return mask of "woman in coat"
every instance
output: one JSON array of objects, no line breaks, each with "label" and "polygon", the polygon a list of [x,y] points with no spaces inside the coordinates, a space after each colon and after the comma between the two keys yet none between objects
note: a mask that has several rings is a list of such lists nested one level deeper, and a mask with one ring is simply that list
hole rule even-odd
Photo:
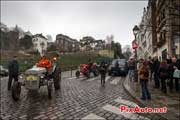
[{"label": "woman in coat", "polygon": [[144,62],[143,63],[140,67],[139,72],[139,77],[141,85],[142,92],[142,96],[141,99],[144,100],[149,99],[150,101],[151,97],[151,96],[147,86],[149,75],[149,71],[147,66],[148,64],[146,61]]},{"label": "woman in coat", "polygon": [[159,75],[161,82],[161,88],[162,92],[167,93],[166,82],[166,81],[169,77],[169,70],[168,72],[169,68],[168,70],[169,67],[166,60],[165,60],[161,62],[159,70]]}]

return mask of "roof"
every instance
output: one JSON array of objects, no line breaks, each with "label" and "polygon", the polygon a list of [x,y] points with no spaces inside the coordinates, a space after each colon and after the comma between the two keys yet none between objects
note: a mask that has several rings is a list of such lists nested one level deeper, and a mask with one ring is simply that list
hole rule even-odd
[{"label": "roof", "polygon": [[41,34],[37,34],[32,37],[40,37],[45,39],[48,40],[48,39]]},{"label": "roof", "polygon": [[32,33],[29,31],[25,32],[26,35],[32,36]]}]

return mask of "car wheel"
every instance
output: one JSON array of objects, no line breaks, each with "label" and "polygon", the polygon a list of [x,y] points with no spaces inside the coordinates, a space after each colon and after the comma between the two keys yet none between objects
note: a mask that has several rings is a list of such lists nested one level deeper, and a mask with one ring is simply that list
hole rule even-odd
[{"label": "car wheel", "polygon": [[113,77],[117,75],[113,72],[112,74],[111,72],[111,76],[113,76]]}]

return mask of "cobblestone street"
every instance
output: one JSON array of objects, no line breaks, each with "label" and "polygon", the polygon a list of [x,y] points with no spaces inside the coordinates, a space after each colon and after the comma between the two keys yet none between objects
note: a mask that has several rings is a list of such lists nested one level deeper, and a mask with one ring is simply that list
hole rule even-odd
[{"label": "cobblestone street", "polygon": [[[26,90],[22,87],[21,100],[15,103],[11,97],[11,92],[7,91],[7,78],[1,78],[1,115],[2,119],[98,119],[98,117],[104,119],[132,119],[137,118],[145,119],[141,116],[133,113],[127,115],[119,114],[118,112],[120,104],[127,104],[126,100],[132,101],[132,99],[127,95],[123,89],[122,84],[125,79],[120,77],[112,78],[108,76],[106,79],[106,83],[105,87],[101,87],[99,77],[95,78],[91,78],[87,80],[83,78],[76,79],[75,77],[71,78],[66,78],[62,79],[62,84],[61,90],[53,92],[53,97],[50,101],[49,98],[48,100],[46,87],[40,89],[38,93],[31,93]],[[118,99],[125,99],[124,103],[118,101]],[[111,109],[116,108],[116,111]],[[146,115],[146,117],[152,117],[147,115]],[[129,105],[134,103],[128,103]]]}]

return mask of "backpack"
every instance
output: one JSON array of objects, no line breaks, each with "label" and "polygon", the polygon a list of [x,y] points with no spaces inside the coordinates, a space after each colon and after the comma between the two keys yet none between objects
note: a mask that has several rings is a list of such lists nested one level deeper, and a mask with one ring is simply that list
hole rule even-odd
[{"label": "backpack", "polygon": [[144,75],[145,77],[149,77],[149,71],[147,70],[145,70]]},{"label": "backpack", "polygon": [[160,74],[160,78],[168,78],[169,77],[169,73],[167,72],[169,72],[167,67],[163,68],[161,68]]}]

